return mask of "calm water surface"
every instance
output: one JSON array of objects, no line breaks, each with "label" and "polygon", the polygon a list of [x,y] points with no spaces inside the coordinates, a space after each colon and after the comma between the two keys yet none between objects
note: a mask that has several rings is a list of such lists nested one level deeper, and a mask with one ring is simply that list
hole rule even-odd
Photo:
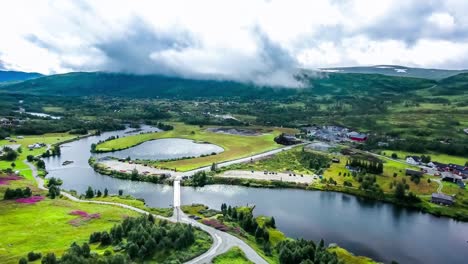
[{"label": "calm water surface", "polygon": [[133,159],[162,160],[186,157],[198,157],[202,155],[208,155],[214,153],[219,153],[223,151],[223,148],[213,144],[203,143],[197,143],[192,140],[177,138],[169,138],[165,139],[161,139],[148,141],[128,149],[107,153],[102,153],[99,155],[110,156],[108,155],[120,158],[125,158],[129,156]]},{"label": "calm water surface", "polygon": [[[278,227],[289,237],[317,240],[324,238],[327,244],[334,242],[358,255],[365,255],[384,262],[396,260],[400,263],[456,263],[468,263],[468,223],[462,223],[446,218],[440,218],[388,204],[363,200],[349,195],[339,193],[285,189],[256,189],[237,186],[213,185],[200,188],[182,187],[182,204],[202,203],[214,208],[220,208],[221,203],[225,202],[231,205],[256,205],[255,214],[275,216]],[[64,180],[63,188],[76,190],[83,194],[89,185],[97,189],[109,188],[110,193],[116,193],[120,188],[126,193],[145,200],[148,205],[155,207],[166,207],[171,206],[173,191],[171,186],[121,180],[98,174],[87,163],[90,156],[90,145],[113,135],[125,136],[125,131],[106,133],[62,145],[62,157],[53,157],[46,160],[46,165],[49,172],[48,177],[58,177]],[[64,160],[73,160],[75,163],[65,166],[61,165]],[[160,151],[174,151],[169,144]],[[144,131],[158,130],[145,126]],[[128,149],[130,155],[132,149]]]}]

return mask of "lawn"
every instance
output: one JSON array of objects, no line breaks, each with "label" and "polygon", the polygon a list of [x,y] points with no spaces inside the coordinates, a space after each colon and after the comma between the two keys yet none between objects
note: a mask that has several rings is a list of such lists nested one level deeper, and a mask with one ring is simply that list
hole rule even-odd
[{"label": "lawn", "polygon": [[[137,216],[138,214],[129,210],[117,207],[92,204],[78,203],[63,199],[46,199],[35,204],[22,204],[12,200],[7,201],[3,200],[0,201],[0,232],[2,235],[0,242],[0,263],[17,263],[20,258],[26,256],[28,252],[32,251],[45,253],[50,252],[54,252],[60,255],[69,247],[72,242],[82,243],[88,241],[89,235],[95,231],[100,231],[109,230],[114,224],[120,222],[125,216]],[[45,195],[45,193],[32,186],[32,181],[26,179],[21,180],[12,181],[7,185],[0,185],[0,196],[3,197],[4,192],[7,187],[14,188],[30,186],[35,194]],[[90,214],[98,213],[101,217],[92,219],[85,221],[81,221],[77,215],[72,215],[69,213],[76,210],[84,211]],[[78,219],[79,224],[75,226],[69,222]]]},{"label": "lawn", "polygon": [[174,123],[174,130],[156,133],[152,133],[129,136],[105,142],[98,145],[96,150],[105,152],[107,151],[118,150],[128,148],[150,140],[165,138],[183,138],[203,142],[208,142],[224,148],[224,152],[214,155],[182,160],[163,162],[154,162],[154,165],[169,168],[175,168],[179,171],[185,171],[212,164],[213,162],[218,163],[224,161],[236,159],[282,147],[274,142],[274,137],[285,131],[290,131],[290,130],[278,128],[277,129],[265,131],[264,135],[256,136],[248,136],[232,135],[209,132],[205,128],[177,123]]},{"label": "lawn", "polygon": [[[53,252],[59,256],[74,242],[81,244],[88,241],[90,234],[97,231],[109,231],[114,224],[119,223],[126,217],[140,216],[140,214],[127,209],[108,205],[104,205],[72,202],[66,199],[50,199],[46,198],[35,204],[25,204],[19,203],[14,200],[0,201],[0,232],[2,236],[0,243],[0,263],[17,263],[20,258],[26,256],[29,251],[40,252],[44,255],[49,252]],[[212,240],[209,234],[196,229],[195,234],[196,243],[186,249],[180,250],[162,251],[153,256],[152,260],[161,263],[168,259],[177,259],[184,261],[191,259],[205,252],[211,247]],[[6,188],[21,188],[30,187],[35,195],[45,196],[47,192],[37,189],[31,180],[24,178],[17,180],[12,180],[0,186],[0,196],[3,197]],[[156,213],[169,215],[173,210],[163,210],[148,208],[141,201],[125,197],[110,196],[105,198],[97,198],[97,200],[116,202],[121,202]],[[97,244],[91,244],[92,251],[102,254],[106,250],[113,251],[111,246],[102,248]],[[87,218],[80,216],[80,214],[98,214],[98,217]],[[1,178],[7,175],[0,175]]]},{"label": "lawn", "polygon": [[342,261],[347,264],[375,264],[378,263],[369,258],[362,256],[356,256],[354,255],[350,252],[342,248],[338,247],[334,247],[329,249],[330,252],[335,252],[341,261]]},{"label": "lawn", "polygon": [[226,252],[214,258],[212,262],[214,264],[249,264],[254,263],[247,259],[244,252],[241,249],[237,247],[232,247],[234,248],[231,248]]},{"label": "lawn", "polygon": [[92,199],[96,200],[109,202],[120,203],[132,206],[152,213],[158,215],[160,215],[166,217],[171,217],[173,213],[173,208],[157,208],[147,207],[144,202],[133,197],[128,195],[129,196],[123,196],[111,195],[113,196],[101,197],[96,197]]},{"label": "lawn", "polygon": [[383,156],[391,157],[392,153],[396,153],[398,157],[398,159],[404,160],[407,156],[416,156],[427,155],[431,156],[431,161],[435,161],[448,164],[449,163],[453,163],[461,165],[464,165],[467,161],[468,163],[468,158],[459,156],[454,156],[445,154],[435,153],[415,153],[400,151],[388,150],[384,150],[381,152]]},{"label": "lawn", "polygon": [[265,170],[279,172],[283,172],[290,171],[299,174],[307,174],[309,175],[314,174],[314,171],[306,167],[299,161],[301,153],[303,146],[299,146],[287,151],[283,151],[272,156],[271,157],[255,161],[252,163],[245,163],[235,164],[222,169],[225,170],[233,170],[237,169],[242,170],[248,170],[263,171]]}]

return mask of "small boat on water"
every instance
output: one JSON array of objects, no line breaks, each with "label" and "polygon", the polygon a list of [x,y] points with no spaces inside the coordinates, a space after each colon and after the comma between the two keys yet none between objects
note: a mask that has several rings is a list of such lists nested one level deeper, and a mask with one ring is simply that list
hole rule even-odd
[{"label": "small boat on water", "polygon": [[74,162],[74,161],[67,160],[62,163],[63,166],[68,165]]}]

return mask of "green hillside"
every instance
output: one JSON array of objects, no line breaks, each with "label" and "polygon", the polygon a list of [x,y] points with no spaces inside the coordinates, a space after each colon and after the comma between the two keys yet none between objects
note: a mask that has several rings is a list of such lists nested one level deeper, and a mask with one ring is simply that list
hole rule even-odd
[{"label": "green hillside", "polygon": [[394,77],[374,74],[324,74],[318,77],[303,74],[297,77],[302,82],[304,87],[300,89],[260,87],[255,85],[230,81],[200,80],[186,79],[153,75],[140,76],[124,74],[93,72],[95,73],[72,73],[48,76],[9,85],[2,86],[0,90],[7,93],[41,95],[66,96],[95,96],[154,97],[188,99],[208,97],[229,97],[275,99],[295,95],[367,95],[379,93],[388,93],[393,94],[427,88],[434,85],[435,81],[423,79]]}]

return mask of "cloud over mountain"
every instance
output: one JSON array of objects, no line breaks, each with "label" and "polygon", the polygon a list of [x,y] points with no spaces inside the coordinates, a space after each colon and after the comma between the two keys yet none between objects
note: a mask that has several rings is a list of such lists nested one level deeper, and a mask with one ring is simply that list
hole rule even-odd
[{"label": "cloud over mountain", "polygon": [[462,0],[398,1],[387,0],[375,1],[356,0],[300,1],[176,1],[26,1],[21,0],[1,3],[0,24],[9,26],[2,28],[0,62],[3,67],[8,69],[54,73],[73,71],[105,71],[144,74],[156,73],[197,78],[212,78],[245,81],[264,85],[295,86],[299,85],[292,76],[297,69],[335,66],[381,64],[404,64],[410,66],[455,68],[468,68],[468,18],[462,11],[468,9],[468,2]]}]

